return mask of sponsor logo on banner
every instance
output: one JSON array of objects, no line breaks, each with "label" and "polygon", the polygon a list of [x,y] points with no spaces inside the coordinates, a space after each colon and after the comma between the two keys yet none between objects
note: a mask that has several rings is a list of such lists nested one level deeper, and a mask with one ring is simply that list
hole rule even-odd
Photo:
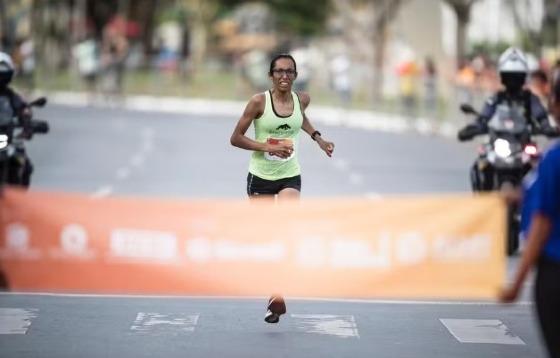
[{"label": "sponsor logo on banner", "polygon": [[110,244],[109,259],[140,261],[152,261],[162,263],[178,263],[177,237],[173,233],[158,231],[130,229],[125,228],[112,230],[110,237]]},{"label": "sponsor logo on banner", "polygon": [[0,257],[3,259],[17,259],[36,260],[40,258],[41,254],[39,250],[31,247],[30,240],[30,233],[28,228],[24,224],[18,223],[11,223],[4,227],[5,241],[4,246],[0,248]]},{"label": "sponsor logo on banner", "polygon": [[231,240],[212,240],[201,238],[189,239],[186,243],[186,256],[193,261],[198,262],[220,261],[225,262],[277,262],[285,259],[287,250],[284,243],[277,241],[266,243],[251,244],[241,243]]},{"label": "sponsor logo on banner", "polygon": [[95,254],[88,246],[88,235],[86,230],[82,225],[76,224],[68,224],[61,229],[60,240],[60,247],[51,250],[50,255],[54,258],[69,259],[90,260],[95,259]]}]

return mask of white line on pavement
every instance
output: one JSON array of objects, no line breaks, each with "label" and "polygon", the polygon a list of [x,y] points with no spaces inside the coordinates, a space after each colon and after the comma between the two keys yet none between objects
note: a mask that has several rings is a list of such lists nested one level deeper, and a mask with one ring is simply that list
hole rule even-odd
[{"label": "white line on pavement", "polygon": [[127,167],[121,167],[123,168],[119,168],[116,173],[116,179],[119,180],[124,180],[130,176],[130,169]]},{"label": "white line on pavement", "polygon": [[441,322],[458,341],[464,343],[488,343],[497,344],[520,345],[526,345],[523,341],[509,330],[508,327],[499,320],[493,319],[440,319]]},{"label": "white line on pavement", "polygon": [[342,159],[337,159],[339,158],[335,159],[334,163],[333,163],[336,169],[343,171],[347,170],[348,166],[348,162]]},{"label": "white line on pavement", "polygon": [[297,320],[296,327],[300,330],[306,333],[312,333],[326,335],[332,335],[344,338],[355,337],[359,338],[358,330],[353,316],[351,315],[312,314],[291,314],[292,319],[293,318]]},{"label": "white line on pavement", "polygon": [[113,187],[109,185],[105,185],[107,186],[102,186],[95,191],[91,196],[93,198],[100,198],[108,196],[112,193],[113,189]]},{"label": "white line on pavement", "polygon": [[382,198],[382,195],[378,193],[374,192],[368,192],[364,194],[364,197],[371,200],[377,200]]},{"label": "white line on pavement", "polygon": [[138,167],[142,166],[145,160],[144,156],[142,154],[138,153],[132,157],[130,161],[130,165],[134,167]]},{"label": "white line on pavement", "polygon": [[362,184],[364,180],[362,175],[356,172],[352,172],[354,173],[350,173],[349,179],[350,183],[354,185],[358,185]]},{"label": "white line on pavement", "polygon": [[0,334],[26,334],[29,327],[30,327],[32,319],[36,318],[38,313],[38,309],[30,309],[8,308],[0,308]]},{"label": "white line on pavement", "polygon": [[167,314],[157,313],[151,313],[139,312],[133,324],[129,329],[135,333],[160,333],[177,334],[187,332],[194,332],[196,326],[200,315],[190,315],[182,313]]}]

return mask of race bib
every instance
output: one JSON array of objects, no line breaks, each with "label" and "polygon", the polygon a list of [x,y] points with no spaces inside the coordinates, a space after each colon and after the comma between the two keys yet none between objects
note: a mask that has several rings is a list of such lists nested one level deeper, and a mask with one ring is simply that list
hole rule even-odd
[{"label": "race bib", "polygon": [[[271,154],[273,153],[265,152],[264,155],[265,159],[269,160],[278,161],[287,161],[293,158],[295,151],[292,151],[291,155],[290,156],[286,158],[282,158],[278,156]],[[293,142],[292,139],[288,138],[267,138],[267,143],[272,144],[278,144],[286,142],[287,143],[291,143],[293,146]]]}]

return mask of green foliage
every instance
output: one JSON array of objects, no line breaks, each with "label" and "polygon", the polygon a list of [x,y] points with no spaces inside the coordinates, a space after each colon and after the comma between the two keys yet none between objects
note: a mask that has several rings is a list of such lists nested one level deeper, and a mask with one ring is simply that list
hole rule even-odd
[{"label": "green foliage", "polygon": [[181,23],[185,23],[187,19],[187,13],[184,7],[179,4],[177,4],[166,8],[158,14],[156,22],[158,23],[175,22]]},{"label": "green foliage", "polygon": [[327,18],[332,8],[329,0],[302,1],[300,0],[272,0],[267,2],[271,7],[276,15],[280,31],[302,36],[309,36],[319,33],[323,30]]},{"label": "green foliage", "polygon": [[493,42],[486,41],[477,42],[472,44],[471,49],[468,56],[470,58],[474,57],[477,55],[486,55],[492,58],[498,58],[501,53],[514,44],[507,42],[503,41]]},{"label": "green foliage", "polygon": [[332,9],[331,0],[316,0],[312,1],[294,0],[280,0],[258,1],[234,0],[217,0],[220,7],[219,15],[222,16],[231,11],[237,6],[245,3],[256,2],[264,3],[270,7],[277,21],[278,31],[291,35],[295,35],[305,37],[319,33],[324,29],[327,18]]}]

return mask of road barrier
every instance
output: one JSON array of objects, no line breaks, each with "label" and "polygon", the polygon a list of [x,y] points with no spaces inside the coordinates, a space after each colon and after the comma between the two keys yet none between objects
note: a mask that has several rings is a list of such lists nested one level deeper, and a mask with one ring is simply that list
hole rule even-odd
[{"label": "road barrier", "polygon": [[432,298],[477,299],[494,297],[505,278],[504,234],[505,230],[505,207],[496,195],[399,196],[373,200],[358,198],[305,199],[300,202],[281,203],[214,200],[163,200],[139,198],[92,198],[85,195],[6,189],[0,201],[0,269],[6,289],[17,291],[238,296],[268,295],[276,291],[291,296],[371,298]]}]

